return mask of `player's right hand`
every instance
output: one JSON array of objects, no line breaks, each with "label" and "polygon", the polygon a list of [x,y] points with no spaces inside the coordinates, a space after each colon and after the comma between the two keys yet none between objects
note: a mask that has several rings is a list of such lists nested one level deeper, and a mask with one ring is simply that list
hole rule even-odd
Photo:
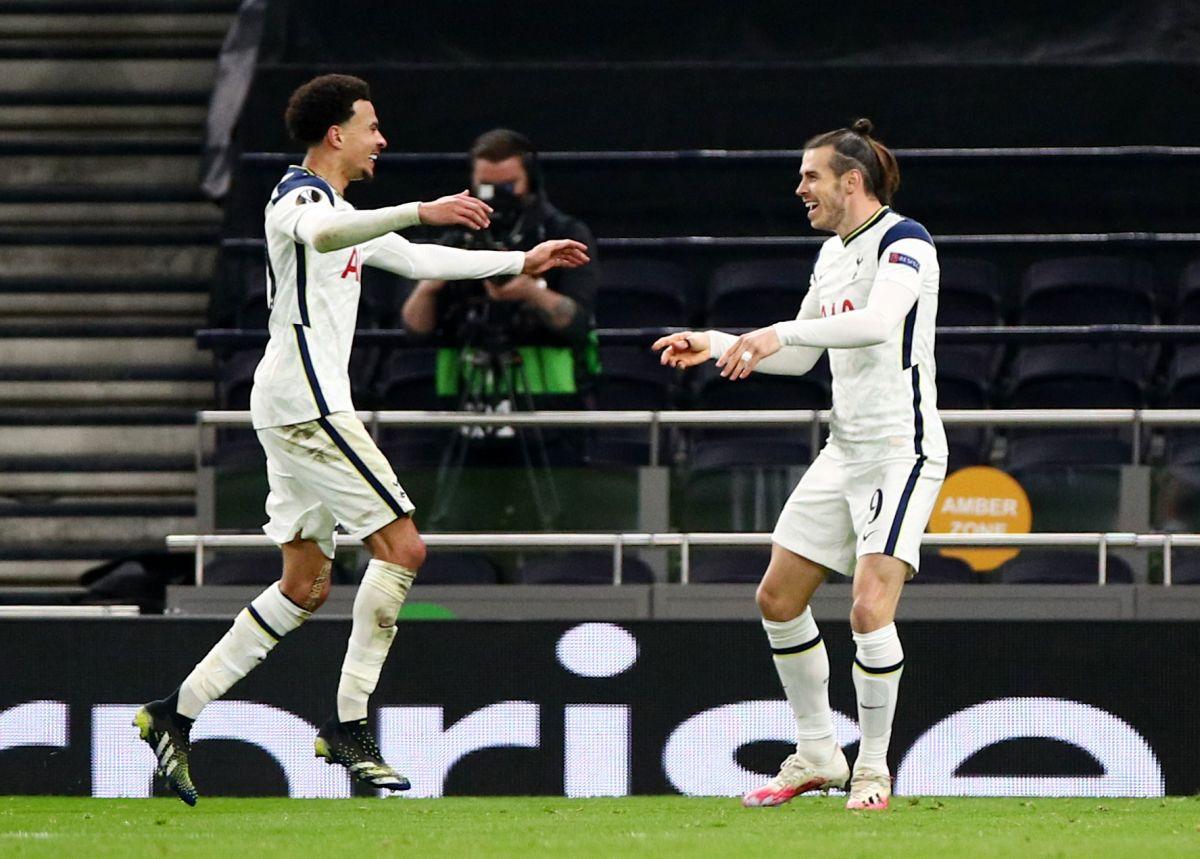
[{"label": "player's right hand", "polygon": [[487,204],[469,193],[468,189],[457,194],[445,196],[431,202],[422,202],[418,204],[418,214],[422,224],[437,226],[463,226],[473,230],[486,229],[490,224],[489,214],[494,210]]},{"label": "player's right hand", "polygon": [[664,336],[655,341],[651,348],[655,351],[661,351],[660,362],[664,365],[682,369],[704,363],[710,356],[710,339],[707,333],[703,332],[686,331]]},{"label": "player's right hand", "polygon": [[575,240],[563,239],[544,241],[525,253],[524,265],[521,274],[536,277],[554,268],[576,268],[589,262],[586,245]]}]

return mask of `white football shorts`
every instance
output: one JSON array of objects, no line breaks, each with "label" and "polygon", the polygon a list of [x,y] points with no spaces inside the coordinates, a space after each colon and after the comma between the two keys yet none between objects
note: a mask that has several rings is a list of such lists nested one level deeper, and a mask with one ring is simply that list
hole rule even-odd
[{"label": "white football shorts", "polygon": [[827,445],[805,473],[782,510],[771,539],[780,546],[843,575],[853,575],[857,557],[881,552],[909,563],[914,573],[919,569],[921,540],[946,474],[946,460],[907,455],[878,458],[868,461],[849,461]]},{"label": "white football shorts", "polygon": [[299,537],[317,542],[327,557],[334,558],[334,529],[339,523],[352,537],[364,538],[415,509],[390,466],[359,419],[352,412],[337,412],[313,421],[257,430],[257,434],[266,455],[270,491],[265,505],[269,521],[262,529],[266,535],[280,545]]}]

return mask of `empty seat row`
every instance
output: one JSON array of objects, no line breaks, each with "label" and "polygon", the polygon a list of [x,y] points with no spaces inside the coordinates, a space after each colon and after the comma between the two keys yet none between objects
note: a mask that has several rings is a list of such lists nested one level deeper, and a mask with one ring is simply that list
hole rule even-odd
[{"label": "empty seat row", "polygon": [[[987,260],[948,256],[942,261],[938,322],[944,326],[996,325],[1005,320],[1023,325],[1152,324],[1166,318],[1181,324],[1200,324],[1200,259],[1184,268],[1173,303],[1162,307],[1153,267],[1145,261],[1118,256],[1047,259],[1028,266],[1015,299],[1015,312],[1009,312],[1009,291],[1001,268]],[[700,306],[696,306],[694,277],[685,266],[667,260],[604,260],[595,309],[597,325],[602,328],[674,327],[692,324],[726,328],[757,327],[794,315],[809,284],[810,262],[791,259],[766,259],[727,263],[712,271]],[[399,278],[371,270],[364,278],[359,325],[364,328],[401,328],[400,310],[408,288]],[[244,279],[236,312],[236,324],[243,328],[264,328],[268,312],[265,281],[255,266],[223,276]]]}]

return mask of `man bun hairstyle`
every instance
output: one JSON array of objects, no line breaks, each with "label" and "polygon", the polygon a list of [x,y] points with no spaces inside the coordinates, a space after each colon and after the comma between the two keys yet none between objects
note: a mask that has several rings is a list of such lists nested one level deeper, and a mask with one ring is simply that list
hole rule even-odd
[{"label": "man bun hairstyle", "polygon": [[812,137],[805,145],[806,150],[831,146],[834,151],[830,166],[839,177],[849,170],[856,169],[863,175],[865,190],[886,205],[890,205],[900,183],[899,169],[894,154],[881,142],[873,137],[874,127],[870,119],[858,118],[849,126]]},{"label": "man bun hairstyle", "polygon": [[289,133],[294,140],[306,146],[313,146],[321,141],[331,126],[343,124],[353,116],[353,105],[358,100],[371,101],[369,85],[360,78],[339,74],[327,74],[312,79],[295,90],[289,100],[285,113],[285,121]]}]

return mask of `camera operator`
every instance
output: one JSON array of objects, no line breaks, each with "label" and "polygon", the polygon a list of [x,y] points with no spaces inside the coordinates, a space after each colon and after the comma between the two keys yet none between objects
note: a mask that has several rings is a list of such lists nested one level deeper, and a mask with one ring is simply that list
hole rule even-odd
[{"label": "camera operator", "polygon": [[593,308],[598,281],[594,238],[586,224],[558,210],[547,199],[533,144],[522,133],[496,128],[481,135],[470,148],[472,194],[492,206],[491,227],[482,231],[459,230],[442,237],[439,243],[466,248],[524,250],[548,238],[572,238],[586,245],[593,262],[575,270],[555,269],[539,279],[523,275],[481,281],[421,280],[402,306],[403,325],[412,337],[430,338],[445,348],[439,355],[438,394],[456,395],[464,371],[459,360],[460,348],[518,352],[528,392],[535,395],[585,395],[599,367],[593,327]]}]

